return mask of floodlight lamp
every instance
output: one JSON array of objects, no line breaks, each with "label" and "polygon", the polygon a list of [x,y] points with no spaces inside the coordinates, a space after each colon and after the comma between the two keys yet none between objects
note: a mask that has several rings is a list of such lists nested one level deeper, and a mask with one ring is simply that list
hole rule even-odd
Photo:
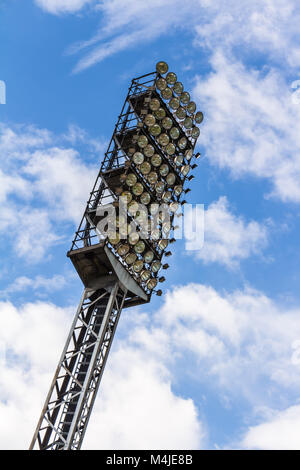
[{"label": "floodlight lamp", "polygon": [[169,143],[169,137],[166,133],[162,133],[158,138],[157,140],[160,145],[164,147],[168,145]]},{"label": "floodlight lamp", "polygon": [[150,144],[148,144],[144,149],[144,154],[146,157],[150,157],[154,154],[155,150],[153,146]]},{"label": "floodlight lamp", "polygon": [[154,115],[152,114],[147,114],[145,117],[144,122],[148,127],[153,126],[155,124],[156,120]]},{"label": "floodlight lamp", "polygon": [[137,202],[138,201],[133,200],[129,203],[128,207],[128,211],[130,215],[134,215],[138,210],[139,206]]},{"label": "floodlight lamp", "polygon": [[173,85],[176,83],[177,79],[177,75],[173,72],[169,72],[166,77],[166,80],[168,84]]},{"label": "floodlight lamp", "polygon": [[152,111],[157,111],[160,107],[160,101],[156,98],[152,98],[154,99],[151,99],[149,106]]},{"label": "floodlight lamp", "polygon": [[204,117],[202,112],[200,111],[198,111],[195,116],[195,119],[196,123],[200,124],[203,120],[203,116]]},{"label": "floodlight lamp", "polygon": [[144,175],[145,175],[149,174],[151,170],[151,166],[149,162],[145,161],[141,164],[140,169],[141,173]]},{"label": "floodlight lamp", "polygon": [[170,211],[174,213],[178,210],[179,205],[178,202],[174,201],[173,200],[170,204]]},{"label": "floodlight lamp", "polygon": [[147,178],[148,182],[152,185],[156,183],[158,179],[158,176],[156,172],[152,171],[147,175]]},{"label": "floodlight lamp", "polygon": [[191,149],[187,149],[185,152],[185,157],[188,161],[192,158],[193,154],[193,150]]},{"label": "floodlight lamp", "polygon": [[185,148],[187,144],[187,139],[184,137],[183,137],[178,141],[178,145],[181,150],[185,149]]},{"label": "floodlight lamp", "polygon": [[155,118],[159,120],[161,120],[166,117],[166,113],[164,109],[163,108],[159,108],[158,110],[154,112],[155,114]]},{"label": "floodlight lamp", "polygon": [[167,101],[171,99],[173,95],[172,90],[169,87],[165,88],[165,89],[161,91],[161,95],[163,99],[167,100]]},{"label": "floodlight lamp", "polygon": [[173,143],[169,143],[166,147],[166,151],[169,156],[173,155],[175,153],[176,149],[175,145]]},{"label": "floodlight lamp", "polygon": [[147,287],[149,290],[153,290],[155,288],[157,284],[157,280],[154,278],[150,279],[149,279],[147,283]]},{"label": "floodlight lamp", "polygon": [[140,277],[143,282],[146,282],[151,276],[151,272],[148,270],[145,270],[141,271]]},{"label": "floodlight lamp", "polygon": [[130,252],[125,258],[125,262],[129,265],[133,264],[137,258],[137,255],[134,253]]},{"label": "floodlight lamp", "polygon": [[180,102],[185,105],[189,103],[190,99],[190,94],[187,92],[183,92],[180,96]]},{"label": "floodlight lamp", "polygon": [[179,129],[176,127],[172,127],[169,132],[170,135],[173,140],[179,139],[178,138],[180,134]]},{"label": "floodlight lamp", "polygon": [[137,142],[139,147],[142,148],[146,147],[147,143],[148,145],[148,140],[146,136],[145,135],[141,135],[141,137],[140,135]]},{"label": "floodlight lamp", "polygon": [[165,185],[164,184],[162,181],[159,181],[157,184],[156,182],[155,189],[158,194],[162,194],[164,190]]},{"label": "floodlight lamp", "polygon": [[145,245],[144,241],[140,240],[135,244],[134,248],[135,252],[139,254],[143,253],[145,249]]},{"label": "floodlight lamp", "polygon": [[140,197],[140,200],[142,204],[147,205],[150,203],[151,198],[149,194],[150,193],[145,192],[144,191]]},{"label": "floodlight lamp", "polygon": [[121,197],[127,198],[126,199],[127,204],[129,204],[132,200],[132,193],[131,195],[130,191],[124,191],[121,193]]},{"label": "floodlight lamp", "polygon": [[194,127],[193,128],[191,134],[194,139],[197,139],[199,137],[200,133],[200,129],[196,126]]},{"label": "floodlight lamp", "polygon": [[156,65],[156,70],[158,73],[163,75],[167,73],[168,71],[168,65],[167,63],[163,61],[159,61]]},{"label": "floodlight lamp", "polygon": [[129,173],[126,178],[126,183],[129,187],[133,187],[136,183],[137,182],[137,178],[135,174],[131,173]]},{"label": "floodlight lamp", "polygon": [[151,164],[155,167],[157,167],[161,165],[162,159],[160,155],[158,154],[154,154],[151,158]]},{"label": "floodlight lamp", "polygon": [[169,168],[167,164],[162,164],[159,169],[159,171],[162,177],[163,175],[163,177],[166,176],[169,172]]},{"label": "floodlight lamp", "polygon": [[192,118],[188,117],[186,117],[183,123],[184,127],[187,129],[191,129],[193,126],[193,122]]},{"label": "floodlight lamp", "polygon": [[135,196],[139,196],[143,193],[144,189],[142,184],[138,182],[132,187],[132,191]]},{"label": "floodlight lamp", "polygon": [[164,222],[162,225],[162,231],[166,234],[168,234],[170,232],[171,228],[171,226],[169,222]]},{"label": "floodlight lamp", "polygon": [[118,249],[118,253],[120,256],[124,256],[129,252],[129,248],[130,249],[128,244],[122,244]]},{"label": "floodlight lamp", "polygon": [[175,165],[177,166],[181,166],[183,162],[183,156],[181,155],[177,155],[174,159]]},{"label": "floodlight lamp", "polygon": [[120,241],[120,236],[118,232],[116,232],[114,233],[108,234],[108,238],[109,242],[113,245],[117,245]]},{"label": "floodlight lamp", "polygon": [[155,124],[149,128],[149,132],[154,136],[156,137],[157,136],[161,133],[161,128],[157,123]]},{"label": "floodlight lamp", "polygon": [[174,192],[176,196],[180,196],[180,193],[181,195],[183,189],[182,185],[176,185],[174,188]]},{"label": "floodlight lamp", "polygon": [[162,121],[162,125],[164,128],[168,130],[172,128],[173,123],[172,119],[168,117],[165,117]]},{"label": "floodlight lamp", "polygon": [[161,266],[161,262],[158,260],[156,260],[152,262],[151,267],[152,272],[156,273],[157,272],[160,270]]},{"label": "floodlight lamp", "polygon": [[144,255],[144,261],[149,264],[153,261],[154,255],[154,254],[151,250],[147,251]]},{"label": "floodlight lamp", "polygon": [[169,105],[173,110],[177,110],[179,108],[180,104],[180,102],[178,98],[174,97],[169,101]]},{"label": "floodlight lamp", "polygon": [[190,101],[187,106],[187,109],[189,113],[193,114],[196,110],[196,105],[194,101]]},{"label": "floodlight lamp", "polygon": [[173,86],[173,91],[178,95],[180,95],[183,91],[183,86],[181,82],[176,82]]},{"label": "floodlight lamp", "polygon": [[158,90],[162,91],[162,90],[166,89],[167,85],[167,83],[166,79],[162,78],[159,78],[156,83],[156,88],[157,86]]},{"label": "floodlight lamp", "polygon": [[144,264],[142,260],[137,260],[133,265],[133,269],[136,273],[140,272],[143,268]]},{"label": "floodlight lamp", "polygon": [[140,152],[135,152],[133,156],[133,162],[137,165],[139,165],[143,163],[144,159],[144,155]]},{"label": "floodlight lamp", "polygon": [[169,173],[166,178],[166,183],[167,181],[168,186],[172,186],[175,182],[176,181],[176,177],[174,173]]},{"label": "floodlight lamp", "polygon": [[180,106],[177,110],[176,113],[176,117],[180,120],[181,120],[185,119],[186,115],[186,112],[184,108]]},{"label": "floodlight lamp", "polygon": [[137,232],[134,232],[130,234],[129,233],[128,240],[131,245],[135,245],[139,240],[139,236]]},{"label": "floodlight lamp", "polygon": [[160,239],[158,243],[158,247],[160,250],[164,250],[168,245],[168,240],[166,239],[162,239],[161,240]]}]

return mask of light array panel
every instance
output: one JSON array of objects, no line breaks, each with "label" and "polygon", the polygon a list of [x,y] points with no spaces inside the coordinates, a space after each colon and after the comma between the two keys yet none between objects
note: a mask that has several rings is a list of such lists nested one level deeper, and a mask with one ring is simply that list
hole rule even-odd
[{"label": "light array panel", "polygon": [[[196,110],[196,106],[174,72],[168,72],[168,65],[162,61],[157,63],[155,73],[147,75],[150,79],[141,83],[139,79],[133,80],[131,87],[100,171],[98,182],[93,191],[85,214],[89,224],[79,230],[73,243],[77,247],[78,238],[85,238],[86,234],[96,227],[96,234],[111,250],[130,274],[149,295],[154,291],[160,296],[161,290],[157,290],[158,282],[162,282],[166,279],[161,274],[161,269],[168,269],[168,264],[162,262],[163,255],[168,256],[172,253],[166,250],[169,244],[175,241],[171,236],[174,225],[174,217],[184,203],[183,194],[188,191],[186,181],[193,178],[191,172],[197,166],[194,162],[194,148],[200,133],[198,125],[203,121],[203,113]],[[115,212],[105,216],[99,216],[99,208],[111,204]]]}]

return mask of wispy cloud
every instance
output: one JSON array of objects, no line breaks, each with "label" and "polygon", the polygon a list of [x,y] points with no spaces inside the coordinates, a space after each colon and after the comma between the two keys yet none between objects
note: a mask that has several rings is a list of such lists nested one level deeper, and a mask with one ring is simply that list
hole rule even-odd
[{"label": "wispy cloud", "polygon": [[44,10],[50,13],[59,15],[60,14],[71,13],[75,13],[82,9],[85,5],[86,6],[95,0],[35,0],[35,3]]},{"label": "wispy cloud", "polygon": [[260,71],[254,68],[249,69],[236,60],[227,58],[222,52],[216,51],[211,60],[212,71],[207,77],[197,78],[194,93],[198,101],[205,110],[206,117],[203,129],[202,143],[205,147],[207,157],[212,164],[216,164],[222,168],[228,168],[233,176],[240,177],[248,174],[268,180],[270,184],[267,194],[288,202],[300,202],[300,160],[299,156],[300,142],[300,106],[293,103],[289,85],[278,70],[272,68]]},{"label": "wispy cloud", "polygon": [[21,276],[16,278],[13,283],[9,284],[6,288],[0,291],[0,297],[7,297],[11,294],[14,294],[25,291],[29,289],[37,291],[38,290],[46,292],[51,292],[56,291],[62,289],[66,286],[67,282],[67,278],[65,276],[56,274],[50,278],[48,278],[39,275],[34,278],[30,278],[26,276]]},{"label": "wispy cloud", "polygon": [[261,419],[259,424],[249,427],[244,437],[237,445],[240,448],[246,449],[267,450],[300,450],[300,439],[298,430],[300,426],[300,405],[295,405],[282,410],[267,410],[270,417],[263,419]]},{"label": "wispy cloud", "polygon": [[[236,268],[241,260],[248,258],[253,255],[261,253],[262,249],[265,248],[268,242],[269,230],[269,222],[246,221],[241,215],[236,215],[230,208],[229,200],[224,196],[217,201],[210,204],[204,214],[204,243],[202,248],[196,251],[196,257],[206,263],[216,262],[224,265],[230,268]],[[185,216],[185,224],[192,226],[194,214],[190,213]],[[191,253],[195,256],[195,250]]]},{"label": "wispy cloud", "polygon": [[86,132],[74,125],[70,127],[65,135],[56,136],[47,130],[37,128],[33,126],[10,126],[0,124],[0,149],[5,158],[1,159],[0,168],[0,199],[2,203],[0,209],[1,222],[0,235],[14,240],[14,249],[18,255],[32,262],[41,260],[50,248],[64,239],[65,232],[59,230],[62,223],[75,224],[79,223],[89,192],[98,170],[96,164],[87,163],[82,159],[78,150],[78,145],[85,147],[85,151],[93,155],[96,163],[100,151],[103,147],[103,141],[95,139],[91,139]]},{"label": "wispy cloud", "polygon": [[[137,348],[133,342],[128,339],[120,342],[117,348],[110,356],[111,366],[106,372],[101,385],[101,407],[96,404],[83,447],[93,449],[146,449],[188,449],[202,447],[206,436],[206,430],[199,418],[195,405],[191,399],[182,397],[173,391],[171,385],[172,378],[164,362],[155,357],[151,358],[143,348]],[[6,318],[6,328],[0,330],[0,364],[1,368],[0,387],[0,407],[2,419],[0,423],[0,440],[2,448],[27,448],[37,421],[51,378],[49,371],[54,370],[71,318],[72,309],[62,309],[44,302],[26,304],[18,309],[8,302],[0,302],[0,315]],[[18,434],[14,432],[19,421]]]},{"label": "wispy cloud", "polygon": [[78,62],[73,71],[79,72],[125,49],[139,45],[176,31],[178,34],[188,26],[190,33],[194,35],[193,45],[205,47],[212,52],[216,46],[227,53],[232,53],[237,47],[246,46],[248,51],[262,52],[276,62],[283,61],[290,67],[297,67],[300,62],[300,51],[298,39],[299,9],[295,0],[270,2],[266,0],[249,2],[245,1],[238,2],[231,0],[225,3],[220,0],[213,2],[205,0],[193,0],[183,3],[178,0],[152,0],[150,9],[147,3],[136,0],[104,0],[100,2],[96,0],[90,4],[95,13],[99,15],[100,24],[99,29],[91,38],[80,41],[69,47],[69,53],[86,52]]}]

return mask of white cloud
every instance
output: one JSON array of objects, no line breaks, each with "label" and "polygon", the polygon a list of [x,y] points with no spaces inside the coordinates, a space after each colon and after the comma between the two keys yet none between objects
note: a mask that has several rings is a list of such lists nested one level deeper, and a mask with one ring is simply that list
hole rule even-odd
[{"label": "white cloud", "polygon": [[205,147],[207,155],[211,163],[230,169],[234,176],[238,177],[248,174],[269,180],[271,184],[271,195],[286,201],[300,202],[300,160],[299,156],[300,136],[299,130],[300,116],[300,106],[293,103],[290,90],[279,73],[272,69],[268,71],[248,70],[241,64],[227,58],[219,51],[214,54],[212,61],[213,71],[205,78],[198,77],[194,92],[206,115],[201,142]]},{"label": "white cloud", "polygon": [[[176,357],[176,368],[180,365],[179,356],[183,370],[187,367],[192,360],[190,354],[195,358],[196,363],[193,362],[194,374],[201,382],[213,386],[215,394],[217,389],[221,395],[227,394],[231,403],[237,395],[253,405],[278,406],[278,399],[288,400],[287,390],[293,391],[299,387],[300,377],[299,361],[295,361],[295,344],[300,338],[299,309],[285,309],[260,292],[247,288],[245,290],[222,294],[210,287],[198,284],[191,284],[186,286],[178,287],[167,293],[163,307],[156,314],[153,329],[158,328],[165,333],[165,348],[173,348],[169,357]],[[152,351],[159,349],[160,342],[156,341],[157,333],[152,337]],[[135,331],[132,335],[139,339],[139,333]]]},{"label": "white cloud", "polygon": [[29,175],[33,177],[34,191],[40,195],[47,202],[52,213],[55,212],[55,217],[64,220],[72,220],[75,224],[79,222],[85,207],[89,193],[97,174],[97,169],[86,165],[79,157],[78,152],[73,149],[66,149],[54,147],[35,151],[31,156],[27,164],[23,169],[24,174]]},{"label": "white cloud", "polygon": [[57,235],[53,225],[49,219],[48,211],[32,208],[23,210],[21,208],[14,218],[14,228],[12,228],[12,236],[15,240],[15,244],[14,246],[17,256],[24,257],[30,262],[36,262],[44,258],[48,249],[60,242],[62,240],[62,236]]},{"label": "white cloud", "polygon": [[83,448],[88,449],[98,448],[109,449],[196,449],[202,447],[205,436],[205,428],[198,419],[196,408],[192,400],[179,397],[172,391],[170,377],[162,362],[154,358],[141,349],[133,348],[131,344],[124,341],[110,357],[100,394],[91,418]]},{"label": "white cloud", "polygon": [[300,49],[297,41],[299,18],[299,10],[296,0],[282,1],[256,0],[251,2],[230,0],[225,3],[220,0],[213,2],[206,0],[193,0],[183,3],[178,0],[153,0],[149,9],[147,4],[138,0],[105,0],[95,3],[95,10],[101,14],[101,26],[96,34],[90,39],[74,45],[69,51],[77,52],[93,47],[75,66],[75,71],[80,71],[101,61],[107,57],[130,47],[153,40],[168,33],[176,31],[180,34],[180,30],[187,24],[195,39],[194,44],[204,46],[213,51],[217,45],[228,51],[240,46],[268,54],[272,60],[282,60],[291,66],[299,66]]},{"label": "white cloud", "polygon": [[103,142],[97,139],[91,139],[87,132],[74,125],[69,127],[67,134],[56,136],[47,130],[37,128],[33,126],[9,126],[0,124],[0,148],[2,155],[6,155],[0,162],[0,199],[3,203],[0,208],[1,222],[0,232],[5,236],[9,234],[14,241],[14,247],[18,256],[24,257],[31,261],[38,261],[44,257],[49,248],[62,239],[59,233],[59,222],[78,224],[81,218],[89,192],[96,177],[98,169],[96,165],[88,164],[83,161],[78,150],[69,145],[77,146],[84,145],[87,152],[94,157],[103,149]]},{"label": "white cloud", "polygon": [[0,313],[1,321],[5,323],[5,327],[0,330],[0,411],[1,415],[0,430],[1,449],[28,449],[30,442],[59,358],[71,321],[71,314],[73,310],[60,308],[54,305],[41,302],[29,303],[19,308],[14,307],[10,302],[0,302]]},{"label": "white cloud", "polygon": [[270,419],[255,426],[251,426],[244,437],[239,446],[245,449],[266,450],[300,450],[300,438],[299,434],[300,420],[300,405],[292,406],[282,411],[273,411],[273,415]]},{"label": "white cloud", "polygon": [[[123,415],[141,433],[135,440],[137,448],[142,448],[148,436],[152,436],[157,415],[161,416],[161,427],[164,434],[164,424],[169,412],[165,399],[170,403],[168,380],[173,376],[177,382],[190,383],[190,379],[199,386],[191,386],[191,390],[201,388],[202,384],[224,403],[227,409],[235,410],[237,400],[246,404],[241,427],[246,423],[257,423],[257,408],[276,406],[294,407],[293,396],[299,388],[300,378],[299,364],[292,360],[295,341],[300,338],[299,309],[285,309],[260,292],[250,289],[221,294],[211,287],[198,284],[191,284],[183,287],[178,286],[166,295],[163,306],[151,318],[146,315],[123,312],[120,326],[123,339],[116,352],[112,354],[105,373],[107,382],[101,390],[91,422],[87,437],[93,436],[90,447],[86,442],[86,448],[94,447],[102,440],[107,448],[118,439],[120,448],[132,448],[132,442],[123,430],[116,436],[109,427],[110,419],[114,422],[115,428],[120,429]],[[162,401],[155,407],[151,401],[151,392],[154,397],[160,388],[154,379],[153,372],[156,367],[160,368],[159,376],[164,378],[164,386],[159,392]],[[246,435],[236,447],[260,447]],[[277,441],[273,446],[284,447],[287,440],[278,433]],[[136,408],[131,401],[120,401],[120,396],[132,397],[138,396]],[[139,422],[140,404],[142,409],[142,416],[148,425]],[[191,430],[193,421],[191,410],[188,416]],[[207,434],[202,441],[202,446],[207,443]],[[182,408],[189,409],[187,402],[182,404]],[[118,381],[114,382],[116,376],[114,370],[118,371]],[[164,412],[159,408],[163,404]]]},{"label": "white cloud", "polygon": [[195,27],[197,38],[195,43],[203,44],[212,50],[216,48],[231,52],[236,47],[246,47],[250,50],[266,54],[275,62],[282,61],[293,67],[299,65],[299,49],[297,24],[299,23],[299,17],[300,13],[297,2],[293,0],[288,1],[282,0],[269,1],[269,0],[247,2],[246,0],[238,2],[234,0],[229,0],[226,4],[220,1],[214,2],[200,2],[204,7],[208,7],[206,11],[207,15],[202,23]]},{"label": "white cloud", "polygon": [[[172,391],[170,374],[162,361],[147,356],[142,348],[138,349],[126,338],[119,342],[111,353],[108,365],[102,381],[100,396],[95,408],[85,440],[85,448],[110,448],[114,449],[127,448],[197,448],[202,445],[206,434],[205,428],[199,420],[195,406],[191,399],[181,398]],[[2,351],[0,355],[0,399],[1,405],[0,440],[2,448],[27,448],[34,431],[60,353],[71,321],[72,309],[64,309],[42,302],[27,304],[18,309],[8,302],[0,302],[0,316],[6,319],[6,328],[0,330],[0,344]],[[17,426],[18,434],[14,433]]]},{"label": "white cloud", "polygon": [[0,203],[6,200],[9,194],[16,193],[20,195],[25,198],[29,196],[31,192],[30,189],[30,184],[25,179],[18,175],[12,176],[3,172],[0,167]]},{"label": "white cloud", "polygon": [[[221,401],[226,398],[226,406],[233,409],[237,398],[248,403],[245,419],[251,428],[241,439],[239,447],[286,446],[286,439],[275,436],[271,444],[261,438],[261,428],[257,428],[256,410],[260,407],[296,409],[292,397],[300,385],[300,365],[292,360],[295,342],[300,338],[299,309],[286,309],[259,292],[249,289],[222,294],[207,286],[191,284],[174,289],[167,294],[162,308],[150,317],[140,311],[122,313],[118,337],[111,352],[84,444],[85,448],[156,448],[160,449],[197,448],[206,446],[209,431],[201,422],[192,396],[183,398],[173,391],[173,383],[179,382],[205,384],[206,390],[212,389]],[[6,328],[0,331],[1,360],[0,391],[2,413],[6,419],[0,423],[0,441],[4,448],[24,448],[28,445],[44,400],[75,309],[62,309],[44,302],[29,304],[17,308],[8,302],[1,302],[0,313],[6,320]],[[299,413],[292,412],[278,416],[292,422],[299,419]],[[276,423],[276,412],[262,421]],[[14,431],[19,419],[23,422],[17,437]]]},{"label": "white cloud", "polygon": [[36,4],[48,12],[53,14],[74,13],[80,10],[85,6],[94,0],[35,0]]},{"label": "white cloud", "polygon": [[[204,243],[202,248],[196,251],[196,256],[206,263],[217,262],[225,265],[229,267],[236,267],[240,260],[247,258],[253,254],[258,254],[265,245],[266,247],[268,236],[268,230],[266,224],[253,221],[247,222],[240,216],[236,216],[230,209],[228,199],[223,195],[218,201],[211,203],[205,212],[204,219]],[[185,216],[185,224],[192,225],[192,213],[190,213]],[[192,251],[192,255],[194,256],[195,251]]]},{"label": "white cloud", "polygon": [[16,278],[13,283],[9,285],[4,289],[0,291],[0,297],[6,296],[10,294],[24,291],[28,289],[37,290],[43,290],[47,292],[51,292],[57,290],[63,289],[66,285],[67,281],[66,277],[59,275],[55,275],[50,278],[47,278],[43,276],[37,276],[34,278],[30,278],[26,276],[21,276]]}]

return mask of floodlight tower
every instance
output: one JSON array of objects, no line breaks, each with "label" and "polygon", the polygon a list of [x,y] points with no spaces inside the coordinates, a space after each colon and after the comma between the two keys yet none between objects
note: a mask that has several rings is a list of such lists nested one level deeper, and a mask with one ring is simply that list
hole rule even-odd
[{"label": "floodlight tower", "polygon": [[50,450],[79,450],[81,446],[122,309],[149,302],[154,291],[158,296],[162,293],[156,286],[166,278],[159,275],[160,268],[167,269],[169,264],[163,264],[162,258],[172,253],[165,248],[175,240],[169,237],[174,225],[175,212],[185,203],[181,196],[190,189],[185,188],[185,182],[193,177],[189,172],[198,165],[193,163],[194,149],[200,130],[194,123],[202,123],[203,115],[200,111],[196,112],[196,106],[174,72],[168,72],[168,65],[162,61],[156,64],[156,71],[132,80],[131,85],[85,210],[68,255],[84,284],[84,290],[29,449]]}]

